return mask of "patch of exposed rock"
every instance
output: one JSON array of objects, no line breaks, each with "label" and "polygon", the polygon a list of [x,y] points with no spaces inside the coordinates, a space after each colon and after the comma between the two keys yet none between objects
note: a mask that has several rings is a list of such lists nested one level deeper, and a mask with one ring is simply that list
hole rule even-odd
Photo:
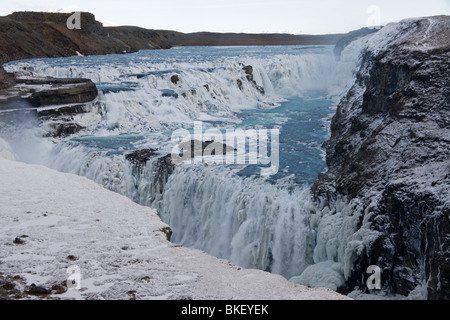
[{"label": "patch of exposed rock", "polygon": [[107,54],[134,52],[143,49],[161,49],[171,47],[166,39],[160,32],[134,27],[104,27],[100,22],[96,21],[93,14],[86,12],[80,12],[80,29],[68,29],[67,22],[72,13],[23,12],[16,12],[7,16],[0,17],[0,65],[9,61],[42,57],[61,57],[78,55],[77,52],[84,55]]},{"label": "patch of exposed rock", "polygon": [[74,120],[74,116],[81,114],[93,112],[102,114],[102,105],[96,100],[98,93],[96,86],[91,80],[85,79],[67,79],[45,78],[28,78],[26,79],[14,79],[14,85],[0,90],[0,119],[3,123],[14,122],[18,115],[23,114],[31,114],[40,120],[45,127],[47,135],[55,137],[62,137],[73,134],[85,128]]}]

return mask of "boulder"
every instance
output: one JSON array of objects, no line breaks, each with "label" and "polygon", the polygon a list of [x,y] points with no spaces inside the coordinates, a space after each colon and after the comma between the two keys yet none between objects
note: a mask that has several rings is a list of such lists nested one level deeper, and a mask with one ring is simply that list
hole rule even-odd
[{"label": "boulder", "polygon": [[172,75],[171,78],[172,79],[170,79],[173,84],[177,84],[180,80],[179,76],[177,75]]},{"label": "boulder", "polygon": [[250,65],[246,65],[248,66],[244,66],[243,69],[245,72],[246,76],[248,80],[249,81],[253,81],[253,67]]},{"label": "boulder", "polygon": [[32,93],[29,100],[33,106],[37,107],[53,105],[72,104],[76,103],[78,104],[92,101],[97,97],[98,93],[97,87],[95,85],[91,80],[85,79],[50,79],[46,80],[36,80],[32,81],[26,80],[25,83],[29,85],[50,85],[50,88],[39,88]]}]

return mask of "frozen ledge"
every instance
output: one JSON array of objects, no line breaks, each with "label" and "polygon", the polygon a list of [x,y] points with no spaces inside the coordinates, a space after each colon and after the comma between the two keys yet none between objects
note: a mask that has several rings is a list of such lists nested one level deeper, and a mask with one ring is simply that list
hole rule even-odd
[{"label": "frozen ledge", "polygon": [[[57,172],[44,167],[6,160],[0,157],[0,272],[0,298],[5,299],[202,299],[256,299],[260,300],[315,299],[339,300],[348,298],[328,289],[312,289],[289,282],[280,276],[257,270],[243,269],[199,251],[178,246],[168,241],[164,231],[168,226],[161,221],[154,210],[136,204],[124,196],[111,192],[83,177]],[[67,289],[68,270],[79,268],[81,289]]]}]

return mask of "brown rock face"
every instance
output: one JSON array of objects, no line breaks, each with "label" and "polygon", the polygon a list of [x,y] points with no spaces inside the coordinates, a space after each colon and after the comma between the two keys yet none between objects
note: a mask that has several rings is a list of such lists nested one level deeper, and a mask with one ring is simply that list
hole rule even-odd
[{"label": "brown rock face", "polygon": [[0,18],[0,65],[8,61],[42,57],[54,57],[75,56],[78,52],[84,55],[107,54],[132,52],[143,49],[157,49],[170,48],[169,42],[158,32],[134,27],[119,27],[109,28],[105,27],[99,22],[95,20],[95,16],[90,13],[80,12],[80,29],[74,29],[70,30],[67,26],[67,21],[72,13],[20,12],[16,12],[10,15]]},{"label": "brown rock face", "polygon": [[8,88],[14,84],[14,78],[10,75],[0,66],[0,89]]}]

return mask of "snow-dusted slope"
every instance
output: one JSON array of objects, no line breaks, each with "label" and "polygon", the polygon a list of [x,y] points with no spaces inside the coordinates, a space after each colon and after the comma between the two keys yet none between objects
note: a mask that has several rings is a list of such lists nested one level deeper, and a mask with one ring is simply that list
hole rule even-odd
[{"label": "snow-dusted slope", "polygon": [[450,299],[450,271],[448,262],[450,258],[450,139],[450,57],[450,16],[408,19],[388,25],[375,34],[359,39],[349,46],[361,48],[361,64],[354,84],[339,104],[331,123],[331,138],[324,144],[327,154],[328,172],[320,175],[312,190],[322,209],[321,214],[311,218],[311,226],[317,230],[314,263],[300,279],[300,283],[313,285],[313,281],[323,284],[323,279],[330,279],[330,270],[338,275],[330,280],[342,290],[367,290],[365,281],[368,267],[374,264],[381,269],[382,292],[414,297],[420,291],[423,299]]},{"label": "snow-dusted slope", "polygon": [[[201,299],[343,299],[347,298],[327,289],[312,289],[291,283],[280,276],[257,270],[248,270],[237,267],[199,251],[178,246],[167,241],[168,226],[162,223],[155,210],[138,205],[127,198],[107,190],[83,177],[60,173],[44,167],[29,165],[0,158],[0,266],[1,298],[17,298],[32,299],[36,298],[89,299],[180,299],[184,298]],[[66,290],[67,278],[72,275],[67,271],[78,269],[81,275],[81,288]]]}]

